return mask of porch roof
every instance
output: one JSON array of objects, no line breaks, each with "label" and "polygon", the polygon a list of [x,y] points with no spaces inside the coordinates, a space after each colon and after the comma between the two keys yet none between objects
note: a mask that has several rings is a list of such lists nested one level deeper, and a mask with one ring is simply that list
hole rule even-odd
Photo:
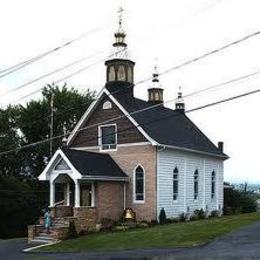
[{"label": "porch roof", "polygon": [[62,148],[62,151],[79,173],[84,177],[95,177],[99,178],[102,177],[107,178],[105,177],[112,178],[129,178],[118,165],[111,157],[109,154],[92,152],[85,151],[79,150],[74,149]]}]

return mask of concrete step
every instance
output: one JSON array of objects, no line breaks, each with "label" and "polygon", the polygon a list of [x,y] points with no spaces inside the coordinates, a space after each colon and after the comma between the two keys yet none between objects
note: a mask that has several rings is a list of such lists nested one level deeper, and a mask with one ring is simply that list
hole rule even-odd
[{"label": "concrete step", "polygon": [[31,239],[31,243],[44,244],[48,244],[56,241],[56,240],[52,238],[53,239],[47,239],[39,237],[35,237],[32,241]]}]

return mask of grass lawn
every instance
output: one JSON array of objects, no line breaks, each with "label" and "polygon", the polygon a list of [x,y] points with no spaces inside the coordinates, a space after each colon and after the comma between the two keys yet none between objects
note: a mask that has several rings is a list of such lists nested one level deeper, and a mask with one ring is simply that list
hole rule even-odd
[{"label": "grass lawn", "polygon": [[95,233],[80,237],[76,239],[63,241],[60,243],[55,245],[42,248],[41,251],[69,252],[73,252],[101,250],[118,250],[140,248],[159,248],[180,247],[184,247],[200,245],[209,241],[217,237],[228,233],[243,226],[247,225],[260,220],[260,213],[251,213],[249,214],[245,214],[215,218],[184,223],[178,223],[163,225],[157,225],[152,227],[142,228],[125,231],[121,231],[110,233]]}]

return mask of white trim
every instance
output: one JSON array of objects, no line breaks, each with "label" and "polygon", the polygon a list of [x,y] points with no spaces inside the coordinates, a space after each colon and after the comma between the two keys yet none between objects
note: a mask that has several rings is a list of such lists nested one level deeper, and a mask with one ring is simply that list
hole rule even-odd
[{"label": "white trim", "polygon": [[[66,156],[61,149],[58,149],[48,164],[45,168],[43,172],[39,175],[38,179],[41,181],[52,180],[56,179],[59,174],[64,173],[68,174],[73,180],[76,179],[80,179],[82,176],[72,164]],[[58,170],[52,171],[52,174],[48,174],[50,170],[58,156],[61,156],[68,165],[69,166],[71,170]]]},{"label": "white trim", "polygon": [[205,212],[206,210],[206,161],[204,158],[203,163],[203,208]]},{"label": "white trim", "polygon": [[183,212],[185,212],[186,214],[187,210],[187,201],[186,197],[187,197],[186,191],[187,179],[187,160],[185,156],[184,161],[184,208]]},{"label": "white trim", "polygon": [[125,211],[126,208],[126,185],[124,182],[123,187],[123,207]]},{"label": "white trim", "polygon": [[[149,142],[141,142],[137,143],[129,143],[121,144],[117,144],[117,147],[127,147],[138,146],[151,145],[151,143]],[[71,147],[71,149],[80,150],[97,150],[101,147],[99,146],[86,146],[84,147]]]},{"label": "white trim", "polygon": [[81,180],[95,180],[110,181],[128,181],[128,177],[118,177],[102,176],[95,176],[90,175],[86,176],[82,176]]},{"label": "white trim", "polygon": [[[107,124],[101,125],[98,126],[98,139],[99,151],[102,152],[113,151],[117,151],[117,124],[115,123],[111,124]],[[111,145],[115,145],[115,148],[113,149],[103,149],[102,138],[102,128],[105,127],[111,127],[109,126],[114,126],[115,128],[115,144],[111,144]]]},{"label": "white trim", "polygon": [[[172,172],[172,179],[173,177],[172,182],[172,199],[173,203],[178,203],[178,199],[180,194],[179,193],[179,183],[180,185],[179,180],[180,180],[179,177],[179,169],[177,165],[176,164]],[[174,190],[174,181],[177,180],[177,194]],[[177,170],[177,175],[177,179],[174,179],[174,175],[176,174],[174,171],[175,171],[176,168]],[[176,199],[174,199],[174,195],[178,195],[176,197]]]},{"label": "white trim", "polygon": [[159,144],[161,146],[168,148],[177,150],[181,151],[185,151],[189,152],[196,153],[204,155],[207,155],[213,157],[222,158],[224,160],[229,158],[228,156],[220,155],[212,153],[200,151],[188,148],[180,147],[171,145]]},{"label": "white trim", "polygon": [[132,117],[120,104],[105,87],[103,87],[97,96],[96,100],[91,104],[80,120],[77,124],[68,138],[68,142],[66,143],[69,145],[75,137],[77,133],[82,125],[90,115],[92,111],[95,107],[100,101],[101,96],[105,93],[110,99],[123,113],[136,127],[149,142],[153,144],[151,145],[158,145],[158,143],[154,140],[143,130],[141,126],[138,125],[138,124]]},{"label": "white trim", "polygon": [[143,130],[141,126],[138,125],[138,124],[133,118],[113,96],[105,87],[104,91],[110,98],[115,105],[116,103],[116,105],[123,113],[136,127],[143,135],[152,145],[158,145],[158,143],[154,140]]},{"label": "white trim", "polygon": [[[133,203],[138,204],[144,204],[145,202],[145,196],[146,198],[145,193],[146,193],[145,191],[146,187],[145,182],[146,180],[145,175],[145,171],[144,167],[140,164],[139,164],[134,168],[133,173]],[[143,200],[136,200],[136,182],[135,184],[136,176],[136,169],[139,167],[141,167],[143,171]]]},{"label": "white trim", "polygon": [[95,207],[95,185],[93,181],[91,184],[91,207]]},{"label": "white trim", "polygon": [[78,122],[75,127],[71,133],[68,138],[67,145],[69,145],[74,138],[76,133],[77,133],[81,126],[85,121],[88,117],[95,106],[100,102],[100,98],[104,92],[105,87],[104,86],[98,94],[96,98],[97,99],[93,101],[81,118]]}]

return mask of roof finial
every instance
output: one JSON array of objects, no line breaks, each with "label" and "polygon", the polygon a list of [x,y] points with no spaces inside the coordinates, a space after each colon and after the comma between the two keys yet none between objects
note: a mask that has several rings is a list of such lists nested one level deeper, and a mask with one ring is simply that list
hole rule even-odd
[{"label": "roof finial", "polygon": [[122,28],[122,23],[123,13],[124,9],[121,7],[123,6],[119,7],[118,12],[119,26],[119,30],[118,31],[124,30]]},{"label": "roof finial", "polygon": [[185,110],[185,105],[182,93],[182,88],[180,85],[179,88],[177,99],[175,105],[176,110],[179,110],[184,112]]},{"label": "roof finial", "polygon": [[153,75],[152,83],[153,82],[159,82],[159,78],[157,77],[159,77],[158,68],[158,59],[156,58],[155,60],[154,71],[152,75]]}]

